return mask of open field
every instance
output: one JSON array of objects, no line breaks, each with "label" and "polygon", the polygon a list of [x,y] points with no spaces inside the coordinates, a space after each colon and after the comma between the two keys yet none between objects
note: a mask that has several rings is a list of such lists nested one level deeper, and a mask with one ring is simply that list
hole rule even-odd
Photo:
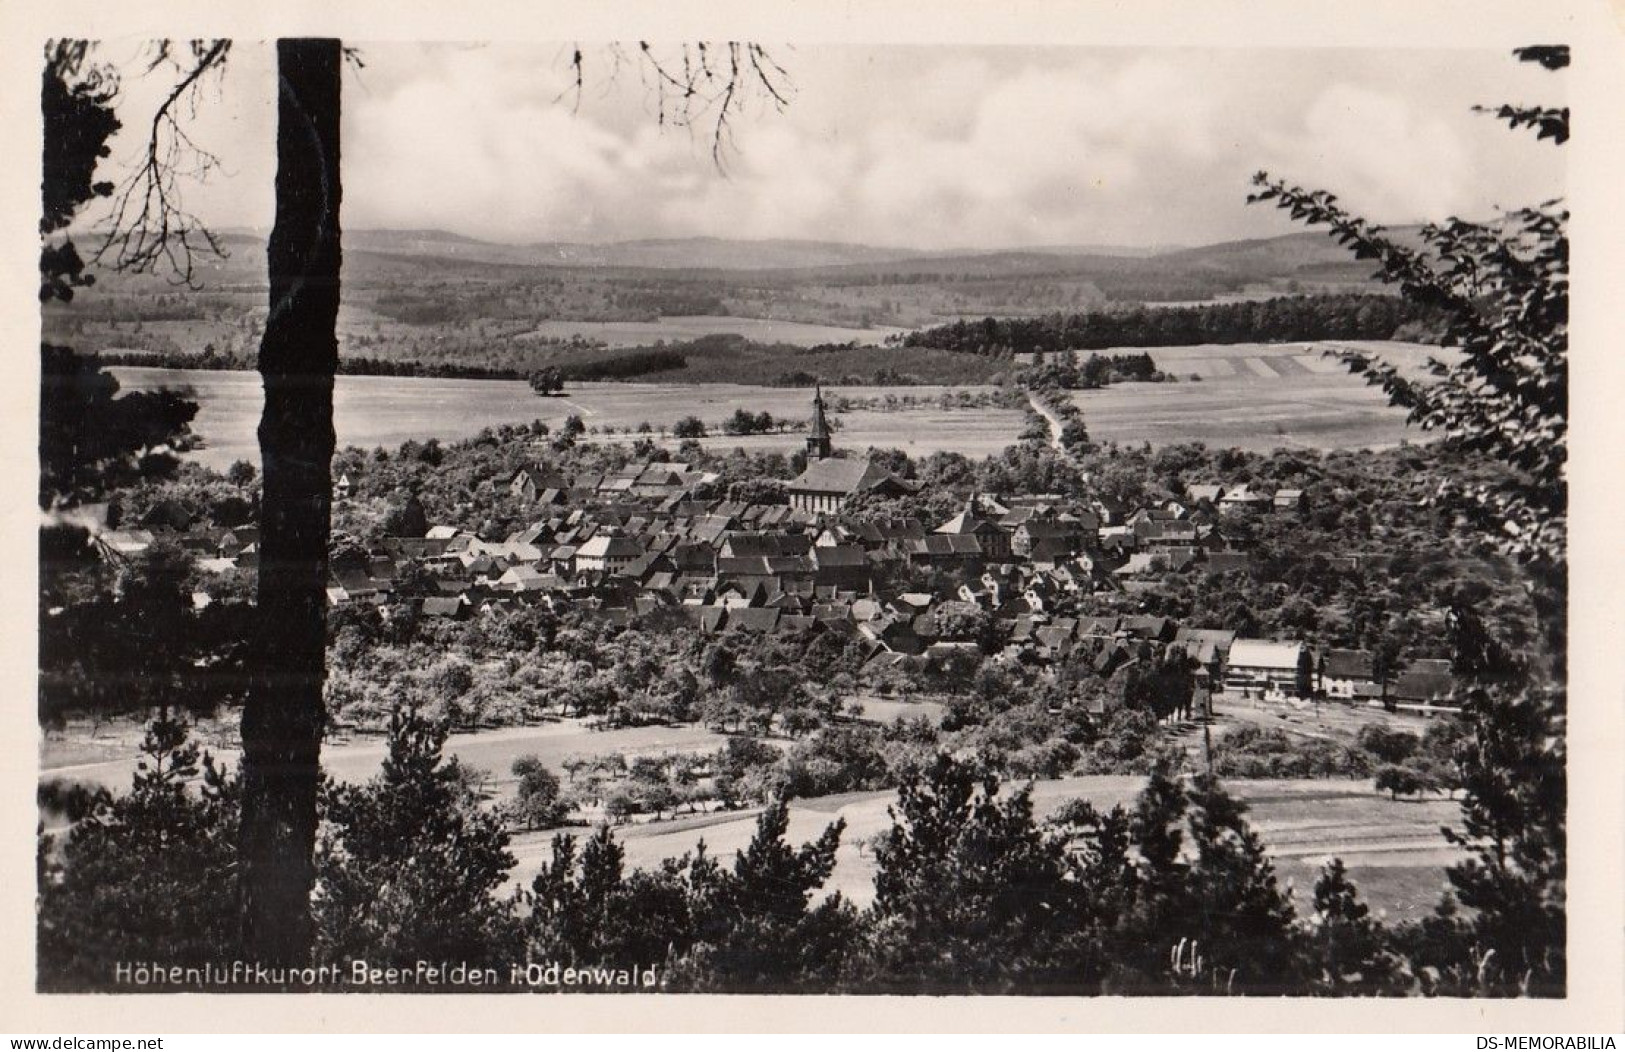
[{"label": "open field", "polygon": [[[1388,405],[1386,395],[1320,352],[1330,345],[1295,343],[1216,345],[1147,349],[1158,367],[1179,379],[1173,384],[1118,384],[1099,390],[1074,392],[1092,438],[1128,444],[1200,441],[1215,446],[1267,451],[1278,447],[1337,448],[1379,448],[1430,439],[1428,434],[1405,424],[1406,412]],[[1409,376],[1421,376],[1423,359],[1441,349],[1400,343],[1339,343],[1396,363]],[[1128,353],[1137,349],[1120,347],[1102,353]]]},{"label": "open field", "polygon": [[[1443,867],[1461,856],[1440,837],[1439,826],[1459,823],[1459,803],[1439,797],[1393,801],[1364,781],[1328,780],[1230,781],[1225,784],[1249,805],[1254,826],[1266,842],[1283,883],[1289,881],[1301,912],[1308,909],[1319,868],[1332,856],[1341,857],[1372,907],[1386,910],[1390,920],[1414,919],[1433,908],[1444,881]],[[698,726],[648,727],[594,732],[578,719],[566,719],[535,726],[452,735],[446,751],[491,776],[487,786],[499,799],[511,792],[511,765],[518,756],[535,755],[564,779],[563,762],[567,756],[621,753],[629,756],[712,751],[724,745],[725,738]],[[889,826],[887,811],[896,794],[882,791],[798,800],[792,803],[789,836],[794,843],[811,840],[839,816],[848,822],[829,887],[864,905],[872,899],[873,855],[868,840]],[[757,810],[694,815],[663,822],[636,823],[617,828],[630,865],[649,867],[693,849],[703,839],[708,851],[728,859],[750,841]],[[122,720],[88,743],[83,727],[50,736],[40,751],[41,780],[61,779],[118,789],[127,787],[134,769],[138,724]],[[1040,817],[1052,813],[1070,799],[1087,798],[1099,806],[1131,805],[1145,780],[1137,776],[1084,776],[1035,783],[1034,797]],[[323,767],[338,780],[358,782],[375,775],[386,753],[383,739],[371,736],[331,740],[324,746]],[[1420,731],[1418,720],[1326,706],[1326,723],[1292,729],[1346,739],[1364,722],[1391,722]],[[512,880],[528,882],[550,857],[551,831],[516,836],[513,851],[519,862]],[[864,697],[866,719],[882,721],[941,709],[936,704]],[[233,767],[238,761],[231,728],[221,724],[203,736],[216,756]],[[1261,709],[1223,703],[1220,721],[1275,720]]]},{"label": "open field", "polygon": [[[1227,781],[1227,787],[1250,805],[1250,819],[1274,857],[1280,881],[1289,882],[1300,913],[1309,911],[1317,871],[1331,856],[1341,857],[1372,908],[1386,911],[1389,921],[1415,919],[1432,910],[1445,882],[1443,867],[1460,857],[1439,835],[1439,827],[1459,819],[1459,804],[1437,798],[1394,802],[1372,790],[1369,781]],[[896,799],[892,792],[871,792],[793,801],[787,835],[793,844],[812,840],[838,817],[847,822],[828,891],[839,891],[862,906],[873,899],[874,859],[870,839],[890,826],[887,809]],[[666,822],[624,826],[617,830],[629,866],[650,867],[694,849],[703,839],[707,852],[727,862],[751,840],[757,811],[751,810]],[[1092,776],[1037,782],[1033,792],[1039,816],[1050,814],[1070,799],[1087,798],[1099,806],[1130,805],[1145,779],[1125,776]],[[551,832],[519,836],[512,849],[519,860],[513,880],[527,883],[550,859]]]},{"label": "open field", "polygon": [[880,724],[890,724],[906,719],[924,718],[938,726],[947,709],[942,702],[927,700],[905,700],[894,698],[885,698],[871,694],[855,694],[849,701],[862,706],[861,719]]},{"label": "open field", "polygon": [[[1322,449],[1380,447],[1427,440],[1428,434],[1406,426],[1404,411],[1389,406],[1384,395],[1321,354],[1321,344],[1244,344],[1150,349],[1158,367],[1180,378],[1176,384],[1127,383],[1073,394],[1096,441],[1163,444],[1190,441],[1260,450],[1296,446]],[[740,407],[793,420],[806,419],[810,395],[806,389],[719,383],[577,383],[562,397],[538,398],[524,382],[345,375],[336,379],[335,420],[340,445],[393,447],[410,439],[467,439],[486,427],[542,420],[555,424],[576,413],[591,427],[625,429],[647,422],[657,429],[692,413],[713,426]],[[918,456],[945,449],[976,457],[994,453],[1015,441],[1023,426],[1022,412],[1001,409],[933,410],[856,410],[839,415],[837,445],[848,449],[899,448]],[[194,428],[207,442],[194,458],[221,470],[236,459],[258,460],[256,431],[261,404],[260,380],[255,373],[118,367],[112,370],[126,390],[188,385],[201,404]],[[1423,358],[1439,349],[1403,343],[1345,344],[1399,363],[1410,375],[1420,375]],[[788,433],[747,437],[715,436],[704,440],[709,447],[790,450],[801,448],[802,435]],[[896,391],[929,400],[948,388],[925,385],[902,388],[840,387],[839,394],[862,399]]]},{"label": "open field", "polygon": [[[555,426],[575,414],[591,427],[635,428],[640,422],[667,426],[692,413],[714,427],[740,407],[794,420],[807,419],[812,394],[808,389],[722,384],[573,383],[563,397],[537,397],[524,382],[342,375],[336,379],[335,424],[339,445],[394,447],[410,439],[469,439],[484,428],[543,420]],[[932,409],[899,411],[857,410],[838,416],[837,444],[848,449],[896,447],[919,455],[951,449],[975,456],[996,452],[1013,442],[1022,425],[1022,412],[998,409]],[[257,373],[116,367],[111,370],[127,391],[175,385],[190,387],[201,406],[193,428],[207,444],[192,457],[222,471],[238,458],[258,462],[256,430],[263,400]],[[718,448],[778,449],[787,452],[802,447],[804,435],[789,432],[781,435],[710,437],[703,443]],[[841,387],[838,394],[863,400],[898,390],[922,399],[936,398],[948,387],[922,386],[905,388]],[[607,440],[630,441],[631,436],[617,435]]]},{"label": "open field", "polygon": [[519,341],[538,337],[565,341],[577,336],[613,347],[649,346],[657,341],[678,342],[714,334],[737,334],[757,343],[772,344],[777,343],[808,347],[823,344],[855,342],[878,345],[886,336],[905,331],[896,327],[855,328],[723,315],[696,315],[692,316],[666,316],[651,322],[615,321],[606,322],[549,320],[511,338]]},{"label": "open field", "polygon": [[[512,762],[520,756],[537,755],[547,767],[562,772],[564,759],[572,754],[594,755],[618,753],[630,756],[687,752],[711,752],[724,745],[724,737],[697,725],[640,727],[598,731],[587,729],[579,720],[567,719],[535,726],[509,728],[451,735],[446,746],[446,753],[488,773],[494,781],[509,781]],[[91,750],[75,736],[51,737],[41,747],[41,780],[60,779],[119,789],[127,788],[135,768],[139,727],[127,721],[109,732],[106,742]],[[352,739],[329,739],[323,746],[322,762],[325,772],[340,781],[363,782],[377,773],[388,751],[381,736],[359,736]],[[235,768],[239,753],[235,746],[211,744],[210,751],[220,760]],[[232,736],[222,727],[212,738],[223,740]]]}]

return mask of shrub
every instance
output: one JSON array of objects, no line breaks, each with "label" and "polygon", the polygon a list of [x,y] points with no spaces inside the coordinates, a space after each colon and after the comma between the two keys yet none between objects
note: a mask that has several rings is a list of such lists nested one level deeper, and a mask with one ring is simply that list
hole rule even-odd
[{"label": "shrub", "polygon": [[1223,777],[1250,778],[1366,777],[1371,773],[1371,762],[1365,754],[1333,742],[1296,736],[1277,728],[1246,725],[1234,729],[1214,744],[1214,771]]},{"label": "shrub", "polygon": [[1393,799],[1397,799],[1400,795],[1419,795],[1431,787],[1429,779],[1424,773],[1412,767],[1390,764],[1382,767],[1378,772],[1375,779],[1375,788],[1379,791],[1388,791]]},{"label": "shrub", "polygon": [[1356,740],[1358,747],[1385,764],[1403,764],[1417,753],[1422,743],[1420,738],[1411,732],[1389,728],[1380,724],[1367,724],[1359,730]]}]

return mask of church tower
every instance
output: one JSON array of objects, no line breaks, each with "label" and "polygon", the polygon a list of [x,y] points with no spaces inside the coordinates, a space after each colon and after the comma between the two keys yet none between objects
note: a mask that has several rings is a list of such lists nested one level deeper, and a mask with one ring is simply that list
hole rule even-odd
[{"label": "church tower", "polygon": [[830,429],[825,413],[825,406],[821,393],[821,384],[815,387],[815,397],[813,403],[813,415],[810,431],[806,441],[806,454],[809,461],[827,459],[832,456],[832,447]]}]

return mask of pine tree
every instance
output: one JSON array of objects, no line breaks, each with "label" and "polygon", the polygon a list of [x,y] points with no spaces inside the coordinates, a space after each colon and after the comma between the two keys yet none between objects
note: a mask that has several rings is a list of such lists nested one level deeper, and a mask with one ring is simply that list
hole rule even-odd
[{"label": "pine tree", "polygon": [[1062,837],[1042,829],[1035,820],[1029,788],[1001,795],[999,780],[985,764],[940,755],[918,780],[901,786],[892,825],[876,846],[876,899],[870,915],[875,947],[863,988],[942,992],[1076,992],[1085,978],[1078,964],[1090,958],[1087,933],[1080,929],[1079,886]]},{"label": "pine tree", "polygon": [[1458,902],[1475,912],[1457,922],[1464,926],[1473,943],[1472,986],[1485,995],[1562,996],[1566,979],[1566,759],[1561,694],[1535,688],[1512,696],[1478,688],[1464,707],[1473,731],[1457,751],[1463,780],[1462,829],[1444,828],[1445,838],[1467,850],[1472,857],[1446,870]]},{"label": "pine tree", "polygon": [[679,969],[679,982],[688,988],[760,992],[807,992],[831,987],[854,943],[858,913],[839,894],[813,907],[811,897],[832,874],[845,821],[831,823],[815,841],[795,849],[787,841],[789,807],[782,799],[771,802],[759,817],[751,843],[737,855],[731,870],[715,869],[702,879],[691,879],[697,947]]},{"label": "pine tree", "polygon": [[1336,995],[1385,993],[1394,976],[1396,962],[1387,948],[1385,932],[1373,917],[1350,880],[1342,860],[1334,858],[1325,865],[1314,889],[1314,910],[1307,939],[1312,968],[1319,974],[1312,978],[1322,992]]},{"label": "pine tree", "polygon": [[1299,988],[1300,972],[1294,944],[1292,901],[1277,884],[1273,866],[1259,837],[1245,820],[1246,806],[1223,790],[1215,778],[1200,776],[1190,796],[1189,827],[1197,858],[1189,873],[1192,905],[1193,938],[1211,963],[1210,981],[1216,993],[1290,993]]},{"label": "pine tree", "polygon": [[71,831],[59,838],[40,833],[38,903],[38,986],[43,991],[81,991],[129,989],[115,984],[118,962],[196,966],[230,960],[237,956],[235,837],[238,803],[238,781],[190,740],[187,725],[167,718],[149,724],[130,793],[115,796],[102,789],[82,803]]},{"label": "pine tree", "polygon": [[499,817],[481,806],[467,790],[457,761],[443,758],[448,725],[399,708],[391,717],[388,754],[380,774],[364,786],[328,785],[323,793],[325,827],[317,855],[317,879],[313,900],[319,959],[330,962],[359,957],[378,963],[409,964],[419,959],[501,963],[510,961],[516,930],[511,903],[496,896],[515,863]]}]

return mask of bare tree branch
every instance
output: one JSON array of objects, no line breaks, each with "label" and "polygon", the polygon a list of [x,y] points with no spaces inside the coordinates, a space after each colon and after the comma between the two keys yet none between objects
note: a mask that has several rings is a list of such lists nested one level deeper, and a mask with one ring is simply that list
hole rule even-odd
[{"label": "bare tree branch", "polygon": [[[710,140],[712,163],[725,172],[728,156],[734,149],[733,124],[753,102],[765,100],[781,113],[789,105],[795,90],[790,75],[764,45],[741,41],[684,43],[667,49],[646,40],[636,43],[636,66],[654,108],[657,124],[690,130],[703,129]],[[587,57],[581,46],[574,46],[565,65],[571,81],[555,101],[571,98],[573,107],[579,108],[586,76]],[[611,80],[629,60],[626,47],[615,43],[605,47],[605,61],[611,65]]]},{"label": "bare tree branch", "polygon": [[146,73],[172,66],[178,78],[154,112],[141,162],[116,192],[108,232],[92,259],[125,271],[150,272],[166,267],[176,283],[195,287],[195,257],[202,251],[221,258],[227,254],[216,236],[184,208],[179,190],[181,180],[204,180],[221,166],[218,156],[198,145],[185,127],[194,117],[208,77],[221,75],[231,48],[231,40],[191,40],[183,52],[172,40],[155,43]]}]

